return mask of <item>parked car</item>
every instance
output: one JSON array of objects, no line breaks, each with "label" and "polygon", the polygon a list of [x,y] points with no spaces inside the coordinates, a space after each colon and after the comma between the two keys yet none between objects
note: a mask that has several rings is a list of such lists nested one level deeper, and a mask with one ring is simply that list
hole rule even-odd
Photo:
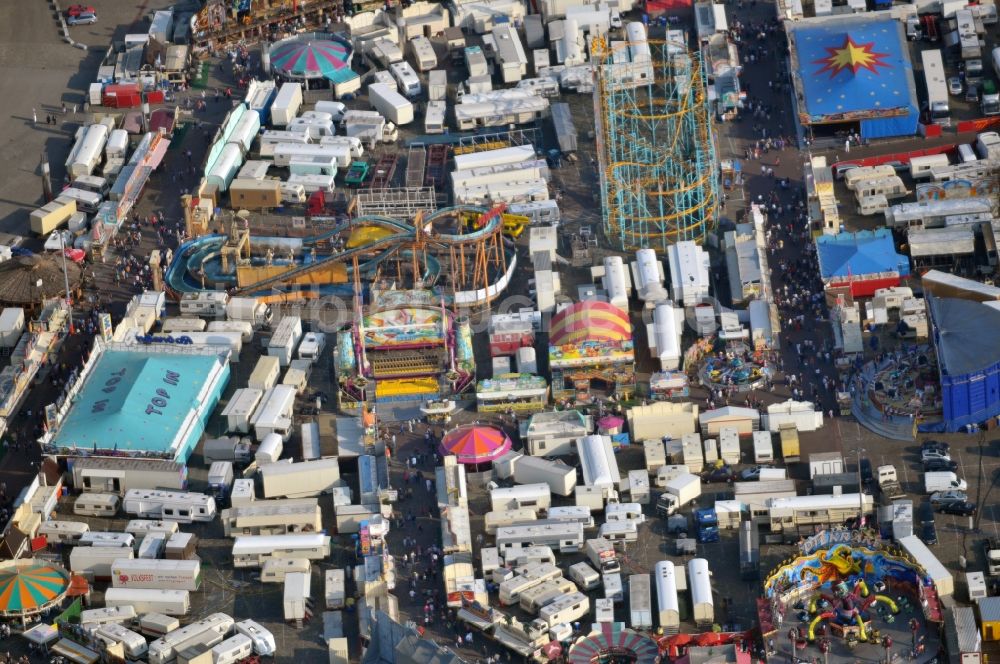
[{"label": "parked car", "polygon": [[963,90],[962,82],[959,77],[955,76],[956,77],[949,77],[948,82],[949,93],[956,96],[961,94]]},{"label": "parked car", "polygon": [[83,13],[78,15],[69,17],[67,20],[68,25],[72,26],[93,24],[97,22],[97,18],[96,14],[90,13]]},{"label": "parked car", "polygon": [[760,479],[760,474],[762,469],[768,469],[772,467],[768,465],[760,465],[742,470],[739,475],[740,481],[756,481]]},{"label": "parked car", "polygon": [[980,98],[978,85],[974,84],[970,84],[967,88],[965,98],[967,102],[978,103]]},{"label": "parked car", "polygon": [[939,507],[939,511],[946,514],[953,514],[963,516],[970,516],[976,514],[977,504],[966,501],[954,501],[956,502],[946,503]]},{"label": "parked car", "polygon": [[866,486],[870,485],[873,481],[872,465],[870,459],[866,458],[860,458],[860,472],[862,483]]},{"label": "parked car", "polygon": [[929,523],[933,524],[934,520],[934,513],[933,508],[930,502],[921,502],[917,507],[917,522],[921,524]]},{"label": "parked car", "polygon": [[945,504],[955,502],[963,502],[969,499],[965,491],[949,490],[947,491],[941,491],[932,493],[929,499],[932,506],[939,507]]},{"label": "parked car", "polygon": [[958,464],[953,461],[941,459],[930,459],[923,462],[924,472],[955,471],[958,469]]},{"label": "parked car", "polygon": [[935,449],[946,452],[950,451],[950,445],[945,442],[933,440],[927,440],[921,443],[921,451],[931,449]]},{"label": "parked car", "polygon": [[701,477],[704,483],[711,483],[732,482],[735,478],[735,473],[729,466],[723,466],[704,472]]},{"label": "parked car", "polygon": [[920,528],[920,537],[926,545],[936,545],[938,541],[936,531],[936,527],[933,521],[928,521],[930,522],[923,523]]},{"label": "parked car", "polygon": [[926,462],[932,460],[937,460],[952,461],[949,453],[944,451],[933,449],[928,449],[926,450],[922,450],[921,455],[922,462]]},{"label": "parked car", "polygon": [[75,4],[68,7],[65,13],[67,17],[74,17],[83,14],[94,14],[96,17],[96,9],[92,6],[80,4]]}]

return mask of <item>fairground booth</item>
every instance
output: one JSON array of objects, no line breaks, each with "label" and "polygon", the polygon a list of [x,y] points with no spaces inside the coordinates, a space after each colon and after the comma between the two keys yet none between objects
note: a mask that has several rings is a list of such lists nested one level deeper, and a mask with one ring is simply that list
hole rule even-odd
[{"label": "fairground booth", "polygon": [[575,398],[579,401],[589,401],[591,387],[599,387],[611,395],[625,396],[635,392],[635,359],[631,325],[627,313],[610,303],[598,301],[585,301],[569,305],[559,310],[552,318],[549,336],[549,364],[552,376],[553,399]]},{"label": "fairground booth", "polygon": [[338,334],[338,357],[340,361],[340,380],[346,392],[361,401],[370,400],[373,395],[378,403],[433,400],[472,387],[475,373],[471,341],[471,332],[467,319],[455,319],[433,292],[418,290],[374,291],[368,311],[355,325],[353,332]]}]

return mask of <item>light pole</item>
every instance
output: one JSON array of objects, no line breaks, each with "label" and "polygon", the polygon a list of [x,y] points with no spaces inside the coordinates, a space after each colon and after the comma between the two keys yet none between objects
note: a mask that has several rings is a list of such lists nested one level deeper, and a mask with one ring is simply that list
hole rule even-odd
[{"label": "light pole", "polygon": [[829,664],[829,655],[831,648],[831,643],[830,639],[824,637],[818,642],[819,649],[824,658],[824,664]]},{"label": "light pole", "polygon": [[861,455],[867,451],[864,447],[858,446],[852,450],[856,453],[857,471],[857,477],[859,497],[859,508],[858,529],[860,530],[864,525],[864,495],[861,471]]},{"label": "light pole", "polygon": [[71,335],[73,332],[73,327],[72,308],[68,276],[68,270],[66,260],[66,256],[65,237],[60,230],[59,233],[62,258],[62,264],[64,277],[65,297],[65,301],[68,311],[68,327]]}]

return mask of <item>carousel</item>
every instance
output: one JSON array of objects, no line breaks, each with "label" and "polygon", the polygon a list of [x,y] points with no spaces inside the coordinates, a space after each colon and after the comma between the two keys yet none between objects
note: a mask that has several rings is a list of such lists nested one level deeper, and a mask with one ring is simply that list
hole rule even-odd
[{"label": "carousel", "polygon": [[761,388],[772,379],[773,370],[767,364],[765,353],[761,350],[752,350],[745,346],[741,348],[734,348],[705,356],[699,368],[699,376],[701,384],[710,389],[734,390],[740,392]]},{"label": "carousel", "polygon": [[471,472],[480,472],[492,470],[492,462],[511,450],[512,443],[509,437],[498,427],[483,425],[465,425],[454,428],[444,435],[440,444],[440,451],[443,456],[452,455]]},{"label": "carousel", "polygon": [[783,647],[803,659],[812,660],[815,653],[835,656],[835,661],[882,660],[893,647],[908,661],[930,661],[938,652],[937,634],[943,617],[933,584],[922,567],[904,551],[881,541],[877,532],[840,529],[819,532],[800,543],[798,556],[785,560],[771,572],[764,584],[764,597],[758,601],[758,616],[764,638],[772,643],[788,637]]},{"label": "carousel", "polygon": [[25,624],[51,609],[58,607],[69,591],[71,585],[70,574],[60,566],[50,563],[28,559],[0,562],[0,619],[20,621]]},{"label": "carousel", "polygon": [[876,369],[868,385],[867,395],[873,406],[888,416],[908,416],[917,419],[940,420],[943,415],[938,365],[936,354],[927,344],[920,344],[898,355],[893,355]]}]

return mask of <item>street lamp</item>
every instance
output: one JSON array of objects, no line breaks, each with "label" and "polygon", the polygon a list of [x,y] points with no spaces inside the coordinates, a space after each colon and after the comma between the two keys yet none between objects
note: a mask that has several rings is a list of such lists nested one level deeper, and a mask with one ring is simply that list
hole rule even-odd
[{"label": "street lamp", "polygon": [[66,260],[66,256],[65,237],[61,231],[59,231],[60,242],[62,257],[62,264],[64,277],[65,297],[65,301],[68,311],[68,325],[70,334],[74,333],[73,326],[72,308],[68,276],[68,270]]},{"label": "street lamp", "polygon": [[818,642],[819,649],[824,658],[824,664],[829,664],[829,655],[831,648],[831,643],[830,639],[824,637]]},{"label": "street lamp", "polygon": [[862,482],[861,467],[861,455],[867,451],[865,448],[859,446],[852,450],[856,453],[857,469],[857,477],[859,497],[859,507],[858,530],[862,529],[864,525],[864,494]]},{"label": "street lamp", "polygon": [[889,636],[884,636],[881,644],[885,651],[885,664],[891,664],[890,653],[893,642],[892,638]]}]

